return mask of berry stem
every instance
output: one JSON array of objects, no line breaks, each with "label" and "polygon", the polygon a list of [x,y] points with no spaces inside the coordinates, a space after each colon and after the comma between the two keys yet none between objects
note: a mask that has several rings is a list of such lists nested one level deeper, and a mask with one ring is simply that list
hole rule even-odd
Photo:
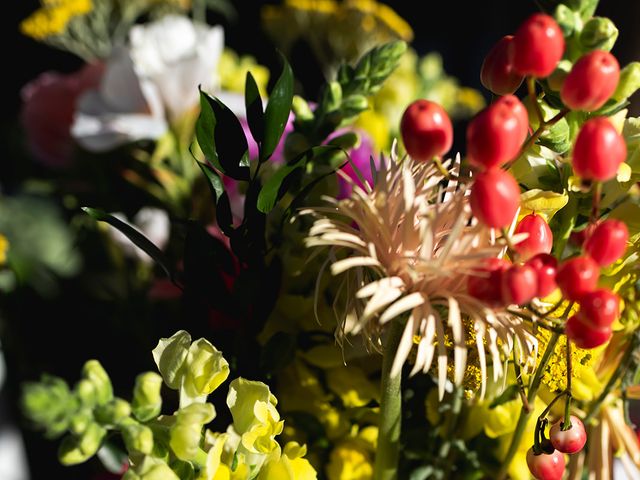
[{"label": "berry stem", "polygon": [[546,130],[549,127],[553,125],[563,118],[570,111],[567,109],[563,109],[557,114],[548,121],[544,122],[545,121],[540,122],[538,129],[531,135],[523,145],[519,153],[513,161],[506,165],[508,166],[513,163],[524,155],[528,149],[532,147],[539,138]]},{"label": "berry stem", "polygon": [[590,223],[594,224],[597,220],[599,216],[601,195],[602,193],[602,182],[596,181],[593,186],[594,193],[593,194],[591,215],[590,218]]},{"label": "berry stem", "polygon": [[544,125],[544,116],[541,108],[537,100],[536,88],[535,83],[535,78],[532,76],[528,76],[526,80],[527,83],[528,93],[531,102],[534,107],[536,114],[540,127]]},{"label": "berry stem", "polygon": [[519,392],[523,404],[523,408],[528,412],[530,412],[533,410],[529,403],[525,392],[525,388],[523,383],[521,370],[520,365],[516,357],[516,349],[515,344],[513,350],[513,355],[514,369]]},{"label": "berry stem", "polygon": [[565,404],[564,420],[562,425],[561,430],[567,430],[571,428],[571,420],[570,413],[571,409],[572,393],[572,369],[571,346],[571,340],[566,336],[566,365],[567,371],[566,392],[567,398]]}]

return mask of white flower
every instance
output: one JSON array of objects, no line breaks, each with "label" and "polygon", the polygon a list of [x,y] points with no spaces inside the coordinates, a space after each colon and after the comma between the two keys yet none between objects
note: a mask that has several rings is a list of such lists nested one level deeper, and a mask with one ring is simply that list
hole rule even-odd
[{"label": "white flower", "polygon": [[157,139],[165,133],[170,122],[175,120],[198,104],[198,85],[204,90],[212,90],[217,83],[216,69],[224,44],[223,29],[194,23],[186,17],[177,15],[169,15],[147,25],[139,25],[132,28],[129,37],[129,45],[125,48],[116,49],[108,60],[104,76],[99,88],[88,92],[79,99],[71,133],[83,147],[93,151],[105,151],[130,142],[143,139]]},{"label": "white flower", "polygon": [[[169,239],[170,227],[170,221],[167,213],[163,210],[150,207],[144,207],[133,217],[133,222],[129,222],[123,213],[114,213],[113,216],[133,227],[145,236],[155,245],[162,250],[165,247]],[[122,233],[114,227],[109,226],[108,232],[113,241],[121,247],[126,256],[136,258],[147,263],[153,261],[146,253],[135,245]]]}]

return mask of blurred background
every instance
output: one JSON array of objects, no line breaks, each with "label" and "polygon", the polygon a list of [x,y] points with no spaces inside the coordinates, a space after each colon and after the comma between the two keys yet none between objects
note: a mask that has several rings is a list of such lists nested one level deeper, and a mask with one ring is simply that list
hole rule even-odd
[{"label": "blurred background", "polygon": [[[135,375],[141,370],[153,368],[150,352],[158,338],[148,332],[163,331],[171,314],[162,308],[149,310],[140,296],[124,294],[115,301],[107,294],[100,298],[86,296],[87,279],[73,276],[59,281],[55,294],[46,299],[31,287],[22,287],[0,301],[0,343],[5,361],[0,360],[0,480],[17,480],[52,478],[98,478],[99,467],[94,460],[70,470],[59,465],[56,454],[57,443],[43,439],[41,434],[30,430],[21,416],[17,404],[20,382],[37,379],[44,370],[74,382],[84,361],[89,358],[98,358],[123,391],[129,391]],[[448,0],[437,2],[385,2],[411,25],[415,36],[411,46],[421,55],[434,51],[441,53],[445,72],[459,79],[461,84],[480,90],[489,102],[490,97],[480,84],[479,73],[484,56],[499,38],[514,31],[521,21],[538,9],[534,0],[489,0],[478,2]],[[18,30],[19,22],[40,6],[35,0],[23,0],[5,5],[2,31],[7,59],[3,72],[4,98],[0,122],[1,145],[4,150],[0,164],[0,191],[7,196],[13,194],[26,178],[38,177],[39,165],[30,161],[25,152],[24,138],[18,119],[21,106],[21,88],[44,71],[72,72],[80,67],[81,61],[70,54],[53,49],[24,36]],[[262,28],[260,10],[265,5],[279,3],[253,0],[234,3],[238,13],[233,20],[211,13],[208,18],[211,24],[219,23],[225,27],[225,44],[240,54],[249,54],[272,71],[271,82],[275,80],[279,65],[274,45]],[[640,58],[640,0],[603,0],[596,14],[612,18],[621,33],[613,51],[622,65]],[[293,47],[289,55],[300,92],[308,99],[313,100],[324,81],[321,68],[315,61],[309,45],[299,41]],[[461,149],[465,122],[456,124],[456,148]],[[635,115],[640,115],[640,100],[636,95],[630,108]],[[99,266],[104,259],[88,258],[84,261]],[[183,326],[199,330],[185,317]],[[22,461],[30,474],[20,473]],[[20,436],[23,440],[24,453],[20,452]],[[98,285],[101,278],[92,278]]]}]

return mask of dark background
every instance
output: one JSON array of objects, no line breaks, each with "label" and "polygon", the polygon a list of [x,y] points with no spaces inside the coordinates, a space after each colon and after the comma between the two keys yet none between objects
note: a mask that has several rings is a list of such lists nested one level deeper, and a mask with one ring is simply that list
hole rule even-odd
[{"label": "dark background", "polygon": [[[46,302],[34,303],[34,296],[12,298],[13,311],[25,310],[23,318],[9,318],[9,329],[22,338],[22,352],[8,352],[10,406],[3,416],[0,405],[0,424],[8,418],[23,427],[15,402],[20,382],[35,379],[44,369],[75,382],[83,362],[92,356],[99,357],[113,377],[130,386],[141,365],[145,368],[153,368],[146,345],[153,346],[158,339],[147,339],[141,343],[139,335],[143,334],[145,319],[136,317],[138,311],[143,317],[144,305],[129,305],[126,311],[113,308],[99,310],[76,296],[74,283],[69,282],[63,295],[66,308],[51,311]],[[475,2],[447,0],[443,1],[388,2],[414,29],[415,39],[412,45],[421,55],[434,50],[442,54],[446,71],[466,85],[481,89],[479,71],[484,55],[499,38],[514,31],[521,21],[538,9],[533,0],[490,0]],[[18,23],[38,7],[38,1],[10,1],[3,9],[4,63],[2,84],[4,95],[0,121],[1,139],[9,139],[15,145],[21,141],[18,126],[20,99],[19,93],[22,86],[42,72],[49,70],[72,72],[82,63],[76,58],[20,35]],[[240,12],[235,23],[224,22],[227,45],[242,54],[252,54],[275,73],[279,68],[273,45],[261,31],[259,10],[262,4],[278,2],[240,1],[235,3]],[[640,58],[640,0],[603,0],[597,14],[611,18],[621,31],[614,52],[622,65]],[[41,435],[25,429],[25,435],[32,478],[88,478],[95,465],[66,469],[59,466],[56,457],[57,442],[42,440]],[[292,63],[295,75],[305,87],[307,98],[313,98],[323,80],[308,51],[302,46],[294,52]],[[15,172],[22,170],[13,164],[16,160],[3,141],[3,154],[0,160],[0,186],[10,190],[20,179]],[[119,317],[110,323],[123,327],[118,331],[106,332],[99,322],[108,317]],[[640,114],[637,95],[632,109],[636,115]],[[137,332],[126,336],[121,335],[128,330]]]}]

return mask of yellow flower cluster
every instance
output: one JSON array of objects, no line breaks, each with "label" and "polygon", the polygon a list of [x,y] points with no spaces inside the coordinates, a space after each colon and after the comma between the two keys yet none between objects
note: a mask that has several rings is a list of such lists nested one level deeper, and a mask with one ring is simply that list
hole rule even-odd
[{"label": "yellow flower cluster", "polygon": [[41,40],[62,34],[66,29],[69,22],[73,17],[83,15],[89,13],[93,8],[92,0],[41,0],[42,7],[33,13],[27,18],[21,22],[20,29],[22,33],[37,40]]},{"label": "yellow flower cluster", "polygon": [[7,254],[9,247],[9,243],[7,239],[4,235],[0,234],[0,266],[4,265],[6,262],[7,258]]}]

